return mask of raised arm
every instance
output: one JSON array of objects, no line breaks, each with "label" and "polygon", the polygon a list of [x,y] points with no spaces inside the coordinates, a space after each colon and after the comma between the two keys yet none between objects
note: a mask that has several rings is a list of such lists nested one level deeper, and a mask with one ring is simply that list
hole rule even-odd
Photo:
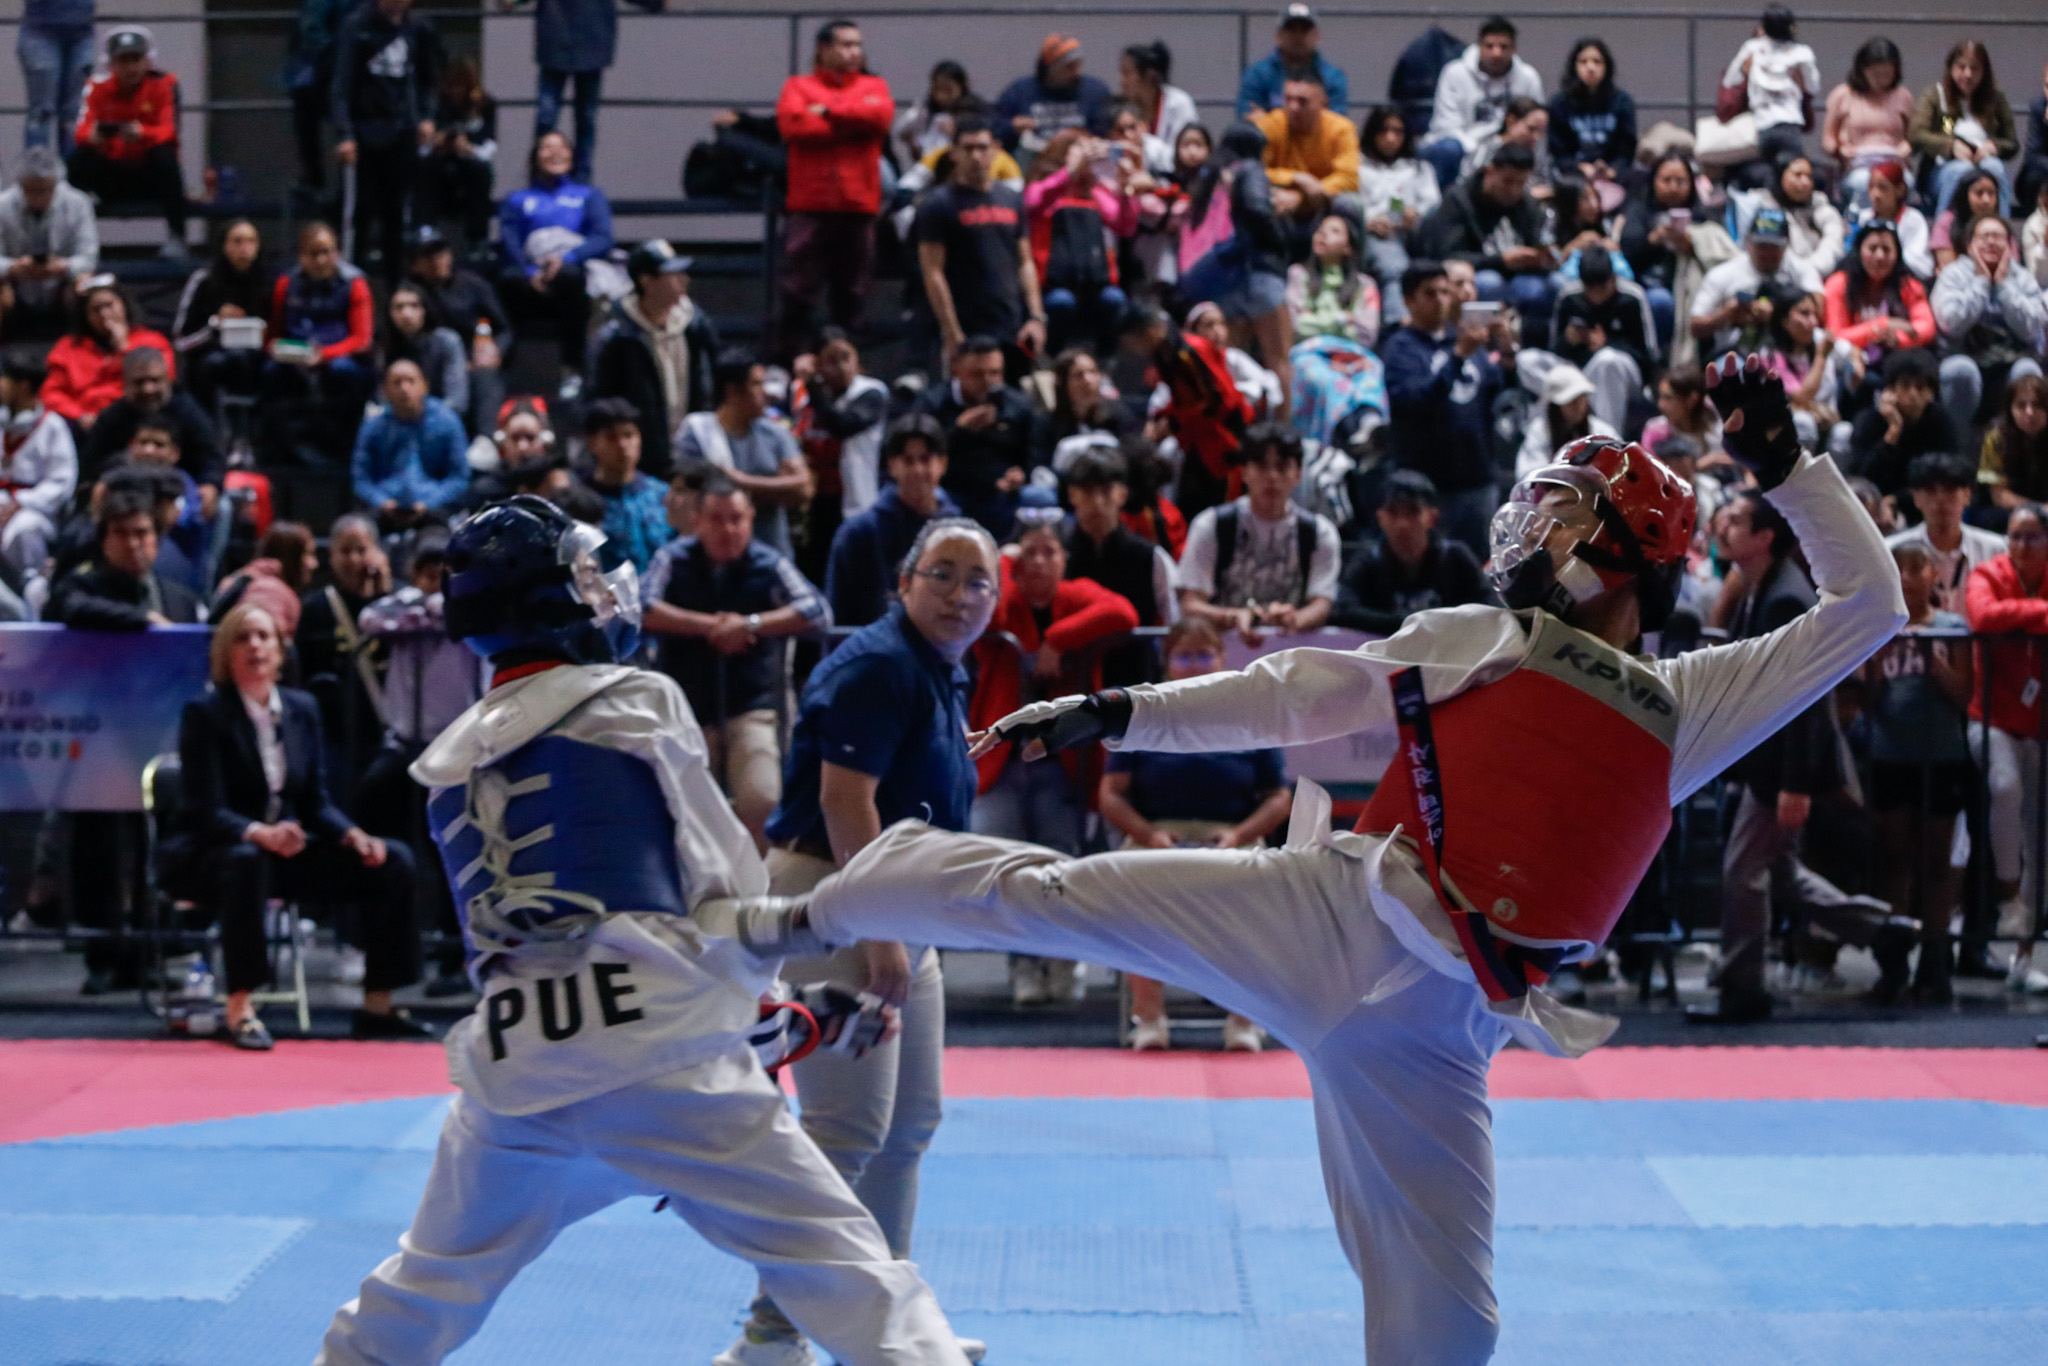
[{"label": "raised arm", "polygon": [[1895,565],[1878,532],[1832,459],[1805,453],[1786,479],[1766,495],[1791,525],[1811,565],[1819,597],[1818,604],[1787,625],[1764,636],[1685,654],[1657,666],[1676,693],[1680,719],[1670,790],[1674,802],[1682,800],[1828,692],[1900,631],[1907,620]]},{"label": "raised arm", "polygon": [[1417,613],[1395,636],[1346,652],[1307,647],[1273,653],[1236,672],[1129,688],[1133,711],[1128,732],[1114,748],[1171,752],[1197,752],[1291,746],[1339,737],[1391,722],[1394,708],[1383,679],[1408,666],[1422,666],[1426,695],[1437,701],[1502,676],[1520,661],[1528,646],[1521,620],[1503,609],[1468,606]]}]

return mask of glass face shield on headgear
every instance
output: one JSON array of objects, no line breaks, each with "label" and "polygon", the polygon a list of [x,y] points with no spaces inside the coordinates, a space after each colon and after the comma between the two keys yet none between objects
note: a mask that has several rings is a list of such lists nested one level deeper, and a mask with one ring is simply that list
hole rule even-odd
[{"label": "glass face shield on headgear", "polygon": [[593,612],[591,624],[607,637],[617,659],[630,655],[638,643],[643,607],[639,579],[634,565],[628,560],[609,571],[604,570],[598,552],[608,538],[599,528],[579,522],[563,534],[557,545],[557,562],[569,570],[569,592]]},{"label": "glass face shield on headgear", "polygon": [[1574,553],[1580,545],[1591,541],[1602,527],[1597,502],[1604,493],[1604,482],[1596,472],[1582,467],[1550,466],[1519,482],[1494,515],[1490,528],[1487,578],[1510,609],[1541,608],[1561,617],[1572,607],[1595,597],[1610,586],[1593,566]]},{"label": "glass face shield on headgear", "polygon": [[637,574],[629,563],[606,571],[600,552],[607,539],[600,529],[572,521],[559,509],[537,497],[522,495],[486,508],[457,528],[449,544],[449,575],[445,592],[447,626],[451,638],[465,641],[478,655],[499,664],[554,660],[586,665],[616,663],[630,656],[638,641],[641,603]]}]

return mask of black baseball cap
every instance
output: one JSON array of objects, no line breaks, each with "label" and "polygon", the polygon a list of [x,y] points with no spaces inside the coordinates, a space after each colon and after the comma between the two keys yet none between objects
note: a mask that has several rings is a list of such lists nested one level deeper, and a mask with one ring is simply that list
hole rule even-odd
[{"label": "black baseball cap", "polygon": [[677,254],[671,244],[664,239],[654,238],[644,241],[632,249],[627,259],[627,270],[630,277],[636,278],[647,275],[688,272],[694,264],[693,258]]},{"label": "black baseball cap", "polygon": [[442,250],[452,250],[449,240],[437,227],[431,224],[426,224],[415,229],[410,238],[410,254],[415,258],[431,255]]},{"label": "black baseball cap", "polygon": [[1318,21],[1313,9],[1306,3],[1290,3],[1281,10],[1279,21],[1281,28],[1296,25],[1316,27]]}]

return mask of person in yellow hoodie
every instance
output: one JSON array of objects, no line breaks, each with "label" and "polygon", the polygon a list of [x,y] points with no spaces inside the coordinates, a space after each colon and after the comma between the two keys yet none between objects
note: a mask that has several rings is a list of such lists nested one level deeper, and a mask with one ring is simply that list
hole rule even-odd
[{"label": "person in yellow hoodie", "polygon": [[1328,108],[1327,88],[1315,73],[1307,72],[1286,78],[1281,108],[1251,115],[1250,120],[1268,139],[1263,159],[1273,186],[1274,209],[1301,226],[1304,232],[1330,211],[1344,212],[1362,226],[1362,205],[1358,198],[1360,151],[1357,129],[1348,118]]}]

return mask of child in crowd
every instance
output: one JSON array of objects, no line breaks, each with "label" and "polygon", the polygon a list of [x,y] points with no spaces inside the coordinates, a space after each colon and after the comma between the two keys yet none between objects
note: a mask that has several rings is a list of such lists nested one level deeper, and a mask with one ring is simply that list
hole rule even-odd
[{"label": "child in crowd", "polygon": [[1423,217],[1440,203],[1441,195],[1434,171],[1417,158],[1413,139],[1400,109],[1385,104],[1370,111],[1362,128],[1359,191],[1363,204],[1366,260],[1380,284],[1387,322],[1406,319],[1398,283],[1410,260],[1406,244]]},{"label": "child in crowd", "polygon": [[0,436],[0,560],[9,590],[19,595],[33,615],[48,597],[47,559],[57,524],[72,499],[78,476],[77,450],[67,421],[44,407],[38,394],[48,370],[32,348],[14,347],[0,359],[0,405],[5,407],[4,436]]},{"label": "child in crowd", "polygon": [[[1923,944],[1913,983],[1914,996],[1923,1004],[1946,1004],[1951,998],[1950,919],[1961,889],[1961,871],[1952,864],[1956,818],[1968,803],[1976,781],[1966,738],[1966,710],[1972,689],[1972,664],[1964,617],[1935,607],[1936,565],[1925,546],[1905,544],[1892,547],[1910,619],[1900,637],[1865,664],[1863,673],[1869,692],[1871,772],[1868,798],[1878,826],[1876,893],[1898,913],[1920,920]],[[1889,1004],[1894,994],[1891,983],[1881,983],[1880,1004]]]},{"label": "child in crowd", "polygon": [[157,565],[157,573],[185,585],[203,599],[214,579],[211,528],[205,517],[197,486],[189,474],[179,468],[181,449],[173,425],[157,416],[140,419],[123,458],[127,465],[156,471],[167,484],[174,481],[182,490],[176,499],[175,513],[161,536]]},{"label": "child in crowd", "polygon": [[[1111,753],[1098,790],[1102,817],[1122,835],[1126,849],[1168,849],[1180,847],[1244,848],[1258,845],[1286,823],[1292,808],[1292,792],[1285,784],[1280,750],[1269,748],[1225,753],[1179,754],[1141,752]],[[1177,622],[1164,637],[1167,678],[1180,681],[1222,671],[1224,642],[1217,628],[1205,619],[1189,618]],[[1168,1049],[1172,1041],[1161,982],[1127,973],[1133,1012],[1129,1046],[1139,1051]],[[1263,1044],[1263,1032],[1251,1021],[1235,1013],[1227,1015],[1222,1035],[1228,1051],[1258,1052]]]},{"label": "child in crowd", "polygon": [[624,399],[599,399],[588,406],[585,419],[585,440],[591,464],[586,485],[604,501],[603,525],[611,552],[644,573],[656,550],[671,538],[664,486],[639,471],[642,452],[639,413]]}]

